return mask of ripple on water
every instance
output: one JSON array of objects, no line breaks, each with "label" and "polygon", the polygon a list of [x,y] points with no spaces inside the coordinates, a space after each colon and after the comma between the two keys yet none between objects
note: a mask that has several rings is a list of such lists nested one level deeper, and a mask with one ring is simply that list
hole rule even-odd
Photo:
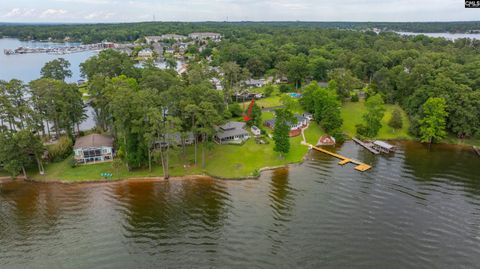
[{"label": "ripple on water", "polygon": [[[371,164],[374,168],[364,173],[357,172],[352,165],[338,166],[338,160],[313,151],[302,165],[266,172],[257,180],[240,181],[196,180],[173,180],[165,182],[125,182],[79,185],[8,183],[0,184],[0,268],[131,268],[186,267],[215,268],[219,267],[302,268],[330,267],[337,268],[383,268],[388,267],[411,268],[476,268],[480,262],[480,185],[477,179],[478,158],[474,163],[469,154],[457,149],[446,148],[432,149],[433,153],[415,144],[398,144],[399,150],[391,156],[375,156],[348,142],[335,151]],[[459,164],[451,165],[452,158]]]}]

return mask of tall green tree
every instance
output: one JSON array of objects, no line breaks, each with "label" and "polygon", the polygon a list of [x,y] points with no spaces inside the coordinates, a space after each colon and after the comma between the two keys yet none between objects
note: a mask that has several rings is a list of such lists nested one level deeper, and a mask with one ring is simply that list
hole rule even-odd
[{"label": "tall green tree", "polygon": [[393,110],[391,117],[388,123],[389,126],[395,130],[401,129],[403,126],[401,111],[397,108]]},{"label": "tall green tree", "polygon": [[71,63],[63,58],[59,58],[48,62],[43,66],[41,70],[41,74],[42,78],[47,78],[59,80],[65,80],[66,78],[70,78],[72,75],[72,71],[68,68],[70,68]]},{"label": "tall green tree", "polygon": [[430,144],[441,139],[445,138],[446,134],[445,127],[446,129],[446,118],[448,114],[446,111],[446,102],[444,98],[433,97],[428,99],[422,106],[422,117],[419,121],[420,129],[420,138],[422,142],[427,142]]},{"label": "tall green tree", "polygon": [[274,151],[279,153],[282,158],[289,153],[290,149],[290,141],[289,136],[290,128],[289,123],[293,123],[296,119],[294,118],[292,113],[288,110],[284,109],[277,109],[275,112],[275,124],[273,132],[273,139],[275,143]]},{"label": "tall green tree", "polygon": [[301,82],[305,79],[309,72],[308,62],[308,58],[303,54],[293,56],[287,61],[283,62],[278,66],[279,70],[286,75],[289,80],[294,82],[296,91],[301,86]]},{"label": "tall green tree", "polygon": [[375,94],[377,95],[372,96],[365,101],[366,113],[362,116],[365,125],[362,124],[357,126],[357,133],[366,137],[375,137],[378,133],[382,125],[381,121],[384,115],[385,111],[384,103],[382,98],[379,94]]},{"label": "tall green tree", "polygon": [[329,80],[334,80],[336,83],[336,89],[338,96],[342,98],[346,98],[350,96],[350,92],[358,88],[362,88],[362,82],[356,77],[353,74],[350,70],[343,68],[337,68],[330,71],[328,75]]},{"label": "tall green tree", "polygon": [[32,164],[36,163],[40,173],[43,173],[43,165],[41,161],[41,156],[43,152],[44,148],[42,143],[38,136],[37,136],[30,130],[24,129],[19,131],[10,131],[0,132],[0,161],[3,165],[5,170],[7,171],[14,177],[22,173],[24,178],[27,178],[26,169]]},{"label": "tall green tree", "polygon": [[123,53],[110,49],[101,51],[98,55],[97,55],[90,58],[81,64],[80,63],[80,68],[82,75],[86,77],[90,80],[96,75],[100,75],[111,78],[118,76],[123,75],[134,78],[139,78],[139,71],[135,67],[135,62],[127,55]]}]

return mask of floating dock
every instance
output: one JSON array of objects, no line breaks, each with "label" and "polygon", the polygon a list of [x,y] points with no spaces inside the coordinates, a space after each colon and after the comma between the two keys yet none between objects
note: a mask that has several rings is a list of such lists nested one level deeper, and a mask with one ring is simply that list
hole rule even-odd
[{"label": "floating dock", "polygon": [[372,143],[367,143],[363,142],[360,140],[354,137],[351,139],[356,143],[368,150],[372,153],[376,155],[381,153],[379,151],[373,148]]},{"label": "floating dock", "polygon": [[326,150],[319,147],[314,146],[310,144],[304,143],[307,145],[311,148],[316,150],[327,154],[337,158],[341,160],[338,164],[340,165],[344,165],[349,163],[353,163],[356,164],[355,169],[362,172],[370,169],[371,167],[370,165],[366,164],[363,163],[354,159],[349,158]]}]

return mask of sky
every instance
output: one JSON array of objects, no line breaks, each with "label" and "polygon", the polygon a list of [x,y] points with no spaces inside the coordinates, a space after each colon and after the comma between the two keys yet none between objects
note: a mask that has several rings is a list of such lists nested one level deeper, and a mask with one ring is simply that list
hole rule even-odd
[{"label": "sky", "polygon": [[464,0],[289,0],[160,0],[0,0],[0,22],[80,22],[84,23],[99,22],[117,22],[160,21],[457,21],[480,20],[480,9],[464,9]]}]

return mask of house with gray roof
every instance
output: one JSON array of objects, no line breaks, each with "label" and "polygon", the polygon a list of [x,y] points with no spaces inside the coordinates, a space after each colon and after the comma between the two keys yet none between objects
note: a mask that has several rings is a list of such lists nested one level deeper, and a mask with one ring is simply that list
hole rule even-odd
[{"label": "house with gray roof", "polygon": [[[308,126],[309,120],[308,118],[303,116],[304,115],[295,114],[294,117],[296,118],[296,122],[287,122],[287,124],[290,128],[290,131],[289,136],[292,137],[300,135],[302,129]],[[266,120],[264,123],[265,126],[274,130],[275,126],[276,119],[274,118],[275,119]]]},{"label": "house with gray roof", "polygon": [[113,160],[113,137],[105,135],[97,134],[91,134],[86,136],[80,137],[76,139],[75,144],[73,148],[74,152],[74,158],[76,162],[82,164],[104,162]]},{"label": "house with gray roof", "polygon": [[241,143],[249,138],[250,136],[249,132],[245,130],[246,123],[240,122],[231,121],[227,123],[216,128],[217,132],[214,137],[215,141],[220,144]]}]

